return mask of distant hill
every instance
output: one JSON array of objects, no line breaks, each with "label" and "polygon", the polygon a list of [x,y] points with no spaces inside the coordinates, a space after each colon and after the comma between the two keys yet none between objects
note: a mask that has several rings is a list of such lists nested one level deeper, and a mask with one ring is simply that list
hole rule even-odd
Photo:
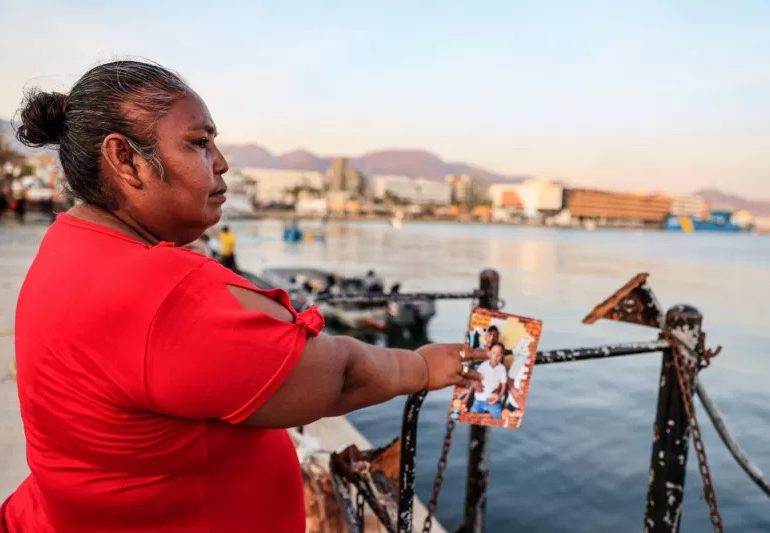
[{"label": "distant hill", "polygon": [[741,196],[728,194],[718,190],[712,189],[703,189],[695,192],[695,194],[700,196],[706,200],[711,209],[735,211],[742,209],[749,210],[753,215],[766,216],[770,216],[770,199],[761,199],[749,200]]},{"label": "distant hill", "polygon": [[[462,162],[445,162],[433,153],[422,150],[381,150],[351,158],[351,162],[354,167],[367,174],[395,174],[413,177],[422,177],[433,180],[442,180],[447,174],[458,173],[469,173],[486,182],[522,181],[524,177],[502,175]],[[329,166],[331,158],[318,156],[306,150],[298,150],[279,155],[274,155],[264,148],[255,144],[245,145],[223,145],[222,150],[233,168],[252,166],[257,167],[314,170],[324,173]]]}]

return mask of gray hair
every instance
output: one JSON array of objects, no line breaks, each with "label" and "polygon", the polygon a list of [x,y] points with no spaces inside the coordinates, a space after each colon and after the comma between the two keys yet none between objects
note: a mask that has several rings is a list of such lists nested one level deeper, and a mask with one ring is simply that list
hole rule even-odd
[{"label": "gray hair", "polygon": [[17,130],[17,139],[29,146],[58,145],[60,159],[66,178],[66,186],[74,196],[88,203],[110,209],[117,208],[117,197],[102,175],[100,166],[102,142],[107,135],[117,133],[125,136],[130,148],[156,168],[162,179],[165,172],[157,150],[156,125],[178,99],[192,91],[179,75],[155,63],[135,61],[116,61],[100,65],[90,70],[78,80],[67,95],[54,92],[43,92],[36,88],[27,92],[20,112],[21,124]]}]

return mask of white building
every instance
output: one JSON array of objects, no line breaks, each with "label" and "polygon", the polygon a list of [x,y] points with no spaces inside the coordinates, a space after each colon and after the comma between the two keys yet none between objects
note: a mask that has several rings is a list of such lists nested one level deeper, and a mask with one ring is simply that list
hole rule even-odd
[{"label": "white building", "polygon": [[272,203],[293,203],[295,198],[293,191],[298,188],[302,188],[323,191],[325,184],[325,178],[320,172],[307,170],[277,169],[247,167],[241,170],[242,174],[256,183],[255,192],[256,201],[261,204]]},{"label": "white building", "polygon": [[693,195],[680,195],[672,197],[671,203],[671,214],[677,216],[691,216],[697,219],[704,219],[708,217],[709,209],[707,202],[702,197]]},{"label": "white building", "polygon": [[298,215],[313,216],[326,216],[328,213],[328,206],[326,198],[319,198],[301,197],[297,202],[295,206],[295,211]]},{"label": "white building", "polygon": [[452,187],[446,183],[427,180],[423,178],[412,178],[400,175],[377,175],[372,177],[372,191],[375,198],[383,200],[390,197],[395,197],[410,203],[420,205],[447,205],[451,202]]},{"label": "white building", "polygon": [[554,214],[560,211],[563,206],[564,187],[561,183],[540,179],[530,179],[518,184],[494,184],[489,187],[489,196],[494,209],[520,210],[527,218],[537,218],[543,215]]}]

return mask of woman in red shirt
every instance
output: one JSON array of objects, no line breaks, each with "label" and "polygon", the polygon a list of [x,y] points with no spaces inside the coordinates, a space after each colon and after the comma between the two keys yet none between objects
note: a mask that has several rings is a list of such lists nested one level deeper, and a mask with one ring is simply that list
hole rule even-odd
[{"label": "woman in red shirt", "polygon": [[16,339],[19,393],[31,474],[0,508],[0,529],[16,532],[299,532],[305,530],[300,470],[293,446],[283,429],[381,402],[398,395],[480,378],[474,371],[462,376],[458,345],[431,344],[414,351],[373,347],[348,337],[322,335],[323,320],[315,308],[296,313],[283,290],[261,290],[211,259],[181,247],[194,240],[220,219],[228,165],[215,144],[216,128],[202,99],[175,74],[155,64],[123,61],[100,65],[84,75],[67,95],[34,91],[27,95],[17,136],[30,146],[57,145],[68,186],[82,202],[60,216],[47,232],[23,285],[17,306]]}]

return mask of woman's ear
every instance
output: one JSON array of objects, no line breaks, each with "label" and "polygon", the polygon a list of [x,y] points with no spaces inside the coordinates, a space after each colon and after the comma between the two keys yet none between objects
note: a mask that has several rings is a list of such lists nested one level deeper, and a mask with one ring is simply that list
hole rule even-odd
[{"label": "woman's ear", "polygon": [[102,143],[101,151],[105,161],[106,166],[120,184],[135,188],[141,188],[143,184],[139,168],[137,164],[141,158],[131,147],[128,140],[125,136],[113,133],[106,136]]}]

